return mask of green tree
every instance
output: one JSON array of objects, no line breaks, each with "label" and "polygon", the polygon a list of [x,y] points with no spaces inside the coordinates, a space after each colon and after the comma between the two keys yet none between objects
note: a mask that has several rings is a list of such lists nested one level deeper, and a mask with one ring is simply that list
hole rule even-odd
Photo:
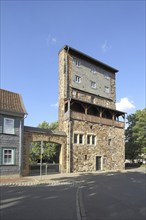
[{"label": "green tree", "polygon": [[[58,144],[46,142],[43,142],[43,156],[43,162],[57,162],[57,160],[59,153],[59,149]],[[35,163],[40,161],[41,151],[41,143],[39,142],[33,142],[32,141],[31,146],[29,157],[31,163]],[[40,128],[48,129],[52,130],[56,130],[58,127],[58,123],[57,121],[53,122],[50,125],[48,122],[44,121],[42,123],[37,126]]]},{"label": "green tree", "polygon": [[135,113],[128,116],[127,117],[128,123],[128,127],[125,132],[126,139],[125,148],[125,155],[127,159],[131,159],[133,160],[139,158],[145,153],[146,145],[146,109],[142,109],[144,110],[139,110],[135,112]]},{"label": "green tree", "polygon": [[38,125],[39,128],[50,129],[50,130],[54,130],[58,129],[58,121],[52,122],[50,125],[48,122],[44,121],[42,123]]}]

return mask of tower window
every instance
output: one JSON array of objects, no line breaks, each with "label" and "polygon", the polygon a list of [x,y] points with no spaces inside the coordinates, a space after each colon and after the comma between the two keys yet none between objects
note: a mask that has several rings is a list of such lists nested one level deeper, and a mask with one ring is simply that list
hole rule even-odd
[{"label": "tower window", "polygon": [[108,93],[110,92],[109,87],[105,86],[105,92]]},{"label": "tower window", "polygon": [[74,144],[83,144],[84,142],[84,135],[82,134],[74,134]]},{"label": "tower window", "polygon": [[73,59],[73,61],[77,67],[80,67],[81,63],[81,61],[77,59]]},{"label": "tower window", "polygon": [[110,78],[108,73],[104,73],[106,74],[104,75],[106,79],[109,79]]},{"label": "tower window", "polygon": [[78,142],[78,134],[74,134],[74,144],[77,144]]},{"label": "tower window", "polygon": [[91,81],[91,86],[92,88],[96,88],[96,82]]},{"label": "tower window", "polygon": [[81,83],[81,77],[76,75],[75,77],[75,81],[78,83]]},{"label": "tower window", "polygon": [[91,71],[92,73],[96,73],[97,72],[95,67],[91,67]]},{"label": "tower window", "polygon": [[87,144],[91,145],[95,145],[96,143],[96,136],[94,135],[87,135]]}]

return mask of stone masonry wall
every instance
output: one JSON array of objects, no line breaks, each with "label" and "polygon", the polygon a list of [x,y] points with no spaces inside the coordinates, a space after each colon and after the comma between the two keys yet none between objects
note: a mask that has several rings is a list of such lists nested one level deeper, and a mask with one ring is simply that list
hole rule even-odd
[{"label": "stone masonry wall", "polygon": [[[72,126],[73,133],[80,133],[84,134],[84,143],[83,145],[79,144],[73,144],[73,135],[72,138],[72,171],[74,172],[91,171],[95,171],[96,169],[96,156],[101,156],[101,169],[104,170],[120,170],[124,168],[125,153],[124,150],[124,131],[125,130],[114,127],[97,124],[90,123],[86,122],[82,122],[74,121],[73,124],[73,128]],[[94,145],[87,145],[87,134],[92,134],[96,136],[96,144]],[[87,157],[85,160],[85,155],[87,155]],[[110,139],[110,144],[109,142]]]}]

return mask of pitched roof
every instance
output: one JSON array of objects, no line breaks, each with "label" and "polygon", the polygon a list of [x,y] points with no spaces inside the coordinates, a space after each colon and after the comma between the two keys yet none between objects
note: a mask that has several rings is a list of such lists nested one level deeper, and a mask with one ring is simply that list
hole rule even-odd
[{"label": "pitched roof", "polygon": [[5,90],[1,89],[0,90],[0,111],[12,112],[15,113],[27,114],[22,98],[20,94]]},{"label": "pitched roof", "polygon": [[67,45],[63,45],[65,46],[59,50],[59,53],[64,49],[69,52],[69,51],[79,56],[81,56],[87,59],[91,62],[94,62],[95,63],[103,68],[104,68],[111,71],[112,72],[116,73],[117,71],[118,73],[118,70],[100,61],[86,54],[71,47]]}]

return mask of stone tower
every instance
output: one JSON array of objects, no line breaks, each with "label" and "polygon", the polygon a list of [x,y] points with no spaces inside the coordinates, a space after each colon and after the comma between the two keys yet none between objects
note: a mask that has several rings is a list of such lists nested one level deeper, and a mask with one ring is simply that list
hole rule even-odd
[{"label": "stone tower", "polygon": [[115,75],[117,70],[69,46],[65,45],[59,52],[59,130],[66,132],[67,136],[66,157],[66,162],[67,172],[95,171],[98,170],[120,170],[124,168],[124,161],[125,157],[124,146],[124,129],[125,125],[124,121],[125,117],[125,112],[117,111],[115,105],[116,99],[115,82],[116,84]]}]

